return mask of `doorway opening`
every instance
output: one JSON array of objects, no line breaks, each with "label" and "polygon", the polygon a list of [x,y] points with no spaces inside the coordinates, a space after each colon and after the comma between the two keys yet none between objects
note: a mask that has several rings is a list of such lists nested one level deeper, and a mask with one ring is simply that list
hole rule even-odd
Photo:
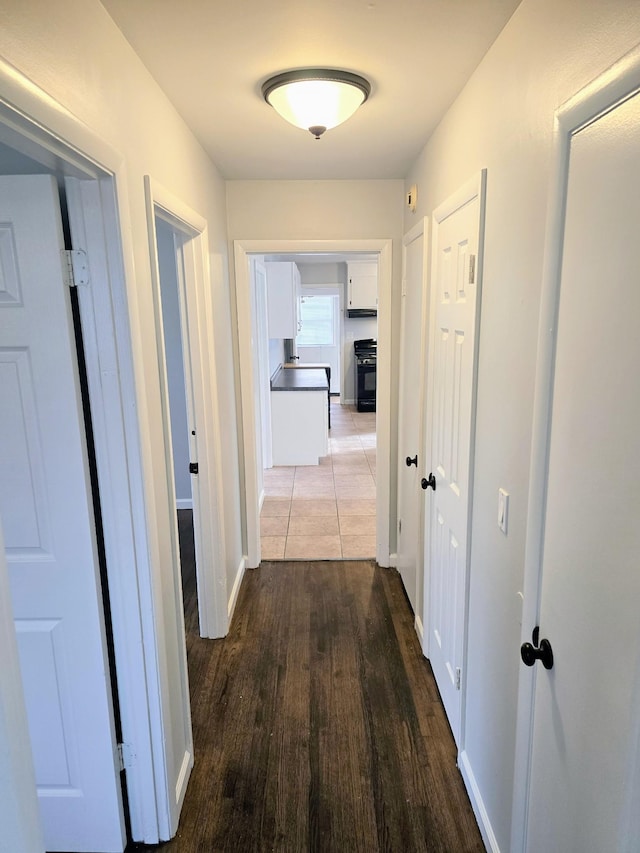
[{"label": "doorway opening", "polygon": [[185,318],[184,296],[181,285],[183,279],[181,237],[168,222],[156,213],[154,220],[156,238],[164,347],[164,356],[167,381],[167,394],[171,428],[171,445],[181,586],[184,612],[193,614],[197,610],[191,606],[193,596],[198,602],[198,553],[194,525],[194,513],[191,462],[192,456],[191,445],[195,430],[190,388],[187,392],[190,375],[185,369],[185,354],[188,361],[182,329]]},{"label": "doorway opening", "polygon": [[[273,467],[265,463],[262,475],[264,496],[260,516],[261,559],[374,559],[376,554],[376,438],[375,383],[371,411],[358,411],[356,345],[361,336],[377,339],[377,316],[353,319],[346,315],[345,307],[348,303],[350,255],[331,254],[274,256],[266,254],[263,258],[267,281],[267,324],[270,334],[270,378],[275,379],[280,370],[310,371],[315,369],[327,375],[327,436],[326,453],[318,458],[317,464],[285,464],[275,457]],[[296,321],[291,340],[274,337],[271,313],[274,303],[279,316],[286,307],[281,304],[282,296],[297,303],[291,315]],[[295,265],[297,286],[283,294],[276,290],[281,283],[280,276],[270,277],[272,263]],[[283,428],[274,406],[271,427],[274,441],[278,447],[278,430]],[[275,335],[284,331],[278,318]],[[276,405],[282,399],[291,400],[276,393]],[[375,363],[372,358],[368,368],[375,371]]]},{"label": "doorway opening", "polygon": [[[376,558],[381,565],[389,565],[389,374],[391,241],[286,242],[244,241],[235,245],[245,471],[247,567],[257,566],[261,559],[307,559]],[[251,352],[251,339],[256,340],[253,258],[257,256],[264,268],[271,262],[295,264],[301,272],[296,322],[289,339],[269,333],[269,381],[290,362],[335,372],[325,346],[327,342],[337,343],[337,380],[329,384],[335,396],[329,398],[331,425],[327,447],[332,451],[319,454],[318,464],[261,466],[258,460],[267,456],[259,445],[260,428],[255,427],[261,380],[247,354]],[[377,340],[381,353],[378,371],[378,411],[360,414],[354,410],[356,380],[354,341],[365,337]],[[369,315],[348,319],[345,311],[348,296],[347,262],[369,260],[379,265],[379,294],[375,294]],[[317,311],[318,323],[311,334],[305,332],[300,315],[307,301]],[[318,537],[317,546],[326,546],[326,551],[308,551],[310,535]],[[341,519],[338,502],[352,516]],[[305,540],[307,551],[294,548]],[[312,508],[309,498],[317,499]],[[272,431],[277,428],[272,417]]]},{"label": "doorway opening", "polygon": [[[228,622],[224,576],[224,546],[219,518],[220,470],[216,371],[212,337],[212,322],[207,259],[207,229],[205,220],[146,175],[145,185],[162,408],[168,508],[175,521],[171,531],[174,602],[178,624],[184,626],[182,562],[180,557],[181,545],[194,559],[184,561],[195,569],[195,584],[191,578],[190,585],[197,597],[199,632],[202,637],[214,638],[226,635]],[[186,661],[181,661],[184,709],[189,708]]]}]

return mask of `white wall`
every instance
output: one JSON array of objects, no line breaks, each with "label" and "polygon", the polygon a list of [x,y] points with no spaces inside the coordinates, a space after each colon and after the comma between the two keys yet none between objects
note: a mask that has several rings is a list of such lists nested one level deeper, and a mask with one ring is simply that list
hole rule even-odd
[{"label": "white wall", "polygon": [[[519,662],[521,600],[518,595],[522,585],[537,331],[554,109],[640,41],[640,4],[635,0],[524,0],[416,161],[405,182],[418,185],[418,208],[415,214],[405,213],[405,232],[420,217],[428,213],[482,167],[488,168],[484,274],[481,316],[474,508],[472,541],[466,750],[501,851],[509,850],[513,769],[516,697]],[[496,527],[498,487],[504,487],[511,495],[508,536]]]},{"label": "white wall", "polygon": [[278,369],[285,361],[284,343],[283,339],[269,339],[269,374],[272,378]]},{"label": "white wall", "polygon": [[[389,238],[393,239],[392,328],[392,353],[391,376],[397,376],[398,340],[400,325],[400,300],[404,191],[402,180],[377,180],[344,181],[227,181],[228,230],[230,240],[315,240],[376,239]],[[397,455],[397,428],[392,416],[390,457],[394,465]],[[392,467],[390,489],[392,507],[396,506],[396,470]],[[397,382],[392,378],[391,412],[397,412]],[[391,551],[395,550],[395,517],[390,521]]]},{"label": "white wall", "polygon": [[[161,410],[143,177],[147,174],[208,221],[220,411],[226,414],[219,426],[222,452],[224,500],[219,503],[223,506],[228,592],[242,559],[240,525],[238,459],[234,380],[230,359],[232,348],[228,279],[225,186],[217,170],[97,0],[5,0],[0,11],[0,56],[48,95],[122,156],[124,168],[116,190],[127,215],[127,268],[134,271],[127,281],[130,306],[134,308],[132,331],[137,387],[136,411],[139,418],[144,470],[145,513],[148,529],[148,552],[153,578],[153,611],[157,632],[157,656],[163,687],[163,716],[168,735],[167,755],[179,761],[181,745],[172,743],[184,737],[180,691],[168,689],[179,682],[184,643],[172,579],[171,516],[164,456]],[[172,785],[181,767],[168,766],[168,776]]]}]

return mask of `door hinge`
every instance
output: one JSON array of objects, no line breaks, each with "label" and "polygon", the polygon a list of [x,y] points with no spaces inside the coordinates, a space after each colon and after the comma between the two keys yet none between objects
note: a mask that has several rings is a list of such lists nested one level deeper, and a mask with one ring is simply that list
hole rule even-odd
[{"label": "door hinge", "polygon": [[65,283],[70,287],[75,287],[89,284],[89,270],[87,253],[83,250],[64,250],[63,253],[65,279]]},{"label": "door hinge", "polygon": [[469,257],[469,279],[468,284],[475,284],[475,278],[476,256],[472,254]]},{"label": "door hinge", "polygon": [[457,690],[461,690],[461,668],[457,667],[455,671],[455,686]]},{"label": "door hinge", "polygon": [[189,465],[189,473],[194,474],[198,474],[198,463],[196,462],[190,462]]},{"label": "door hinge", "polygon": [[126,743],[117,743],[117,755],[120,772],[121,771],[128,769],[133,766],[133,756],[131,746]]}]

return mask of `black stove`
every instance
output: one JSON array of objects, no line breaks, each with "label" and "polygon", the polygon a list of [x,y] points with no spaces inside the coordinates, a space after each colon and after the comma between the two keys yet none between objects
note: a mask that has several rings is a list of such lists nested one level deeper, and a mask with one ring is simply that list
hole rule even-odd
[{"label": "black stove", "polygon": [[376,411],[376,377],[377,343],[376,339],[363,339],[354,341],[355,369],[355,399],[357,411]]}]

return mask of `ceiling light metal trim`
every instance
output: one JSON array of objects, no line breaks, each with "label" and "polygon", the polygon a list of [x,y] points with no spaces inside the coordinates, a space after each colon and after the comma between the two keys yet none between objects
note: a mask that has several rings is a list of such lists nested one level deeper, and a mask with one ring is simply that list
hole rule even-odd
[{"label": "ceiling light metal trim", "polygon": [[[368,99],[371,89],[370,82],[360,75],[347,71],[325,68],[302,68],[280,73],[266,80],[262,85],[261,89],[264,100],[272,106],[283,118],[296,126],[307,129],[318,139],[328,127],[334,127],[346,120]],[[272,94],[285,87],[301,83],[321,83],[323,82],[340,84],[359,92],[361,99],[345,116],[325,125],[315,120],[308,123],[304,123],[292,117],[290,108],[285,107],[284,111],[278,103],[279,98],[271,99]]]}]

